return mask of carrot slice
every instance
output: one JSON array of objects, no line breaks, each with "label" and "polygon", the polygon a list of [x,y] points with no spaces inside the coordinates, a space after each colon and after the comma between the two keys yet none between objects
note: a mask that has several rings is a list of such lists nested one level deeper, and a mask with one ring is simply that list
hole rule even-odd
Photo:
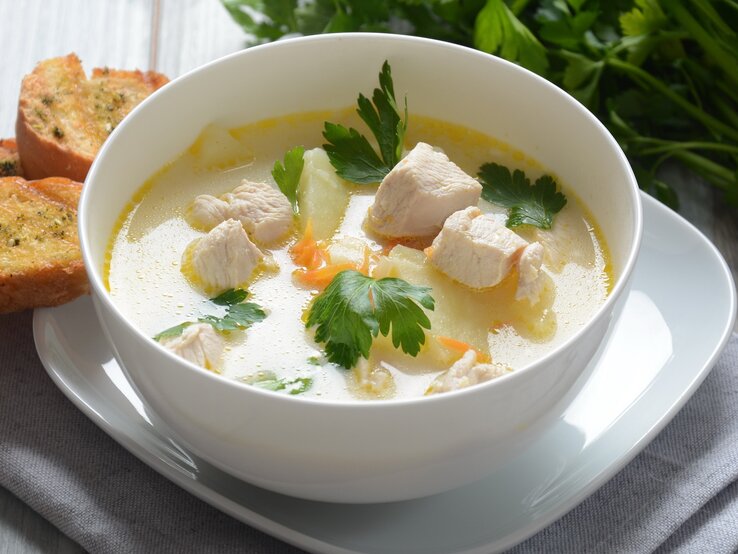
[{"label": "carrot slice", "polygon": [[435,338],[441,345],[451,350],[457,351],[462,354],[469,350],[473,350],[476,352],[478,360],[483,363],[487,363],[491,361],[491,357],[487,354],[480,351],[467,343],[450,337],[437,335]]},{"label": "carrot slice", "polygon": [[324,289],[333,279],[339,273],[345,270],[356,269],[355,265],[350,263],[342,263],[340,264],[327,265],[316,269],[296,270],[293,274],[297,280],[303,284],[312,288]]},{"label": "carrot slice", "polygon": [[309,270],[313,270],[318,268],[325,263],[330,261],[328,254],[314,239],[312,222],[310,219],[307,224],[303,237],[290,248],[290,253],[293,260],[296,264],[304,267]]}]

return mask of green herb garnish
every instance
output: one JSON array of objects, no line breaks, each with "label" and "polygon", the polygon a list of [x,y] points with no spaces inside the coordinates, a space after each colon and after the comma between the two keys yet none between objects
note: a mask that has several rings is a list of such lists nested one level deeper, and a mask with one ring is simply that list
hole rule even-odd
[{"label": "green herb garnish", "polygon": [[354,128],[347,128],[339,124],[325,123],[323,135],[329,144],[323,145],[337,174],[348,181],[360,184],[368,184],[380,182],[401,158],[405,135],[407,128],[407,103],[405,99],[404,120],[401,116],[396,103],[390,65],[386,60],[379,75],[380,88],[375,89],[371,101],[362,94],[359,95],[357,112],[372,132],[378,144],[381,157],[374,150],[367,139]]},{"label": "green herb garnish", "polygon": [[308,377],[303,377],[290,380],[280,379],[270,379],[254,382],[253,385],[269,390],[276,391],[287,390],[288,394],[293,395],[304,393],[312,387],[313,379]]},{"label": "green herb garnish", "polygon": [[556,184],[551,176],[545,175],[536,180],[532,186],[523,171],[517,169],[511,174],[507,167],[493,163],[488,163],[481,166],[478,175],[482,185],[482,196],[485,200],[509,209],[506,225],[510,228],[528,224],[543,229],[550,229],[553,222],[553,216],[565,206],[567,201],[565,196],[556,190]]},{"label": "green herb garnish", "polygon": [[[214,304],[228,307],[224,316],[206,315],[198,318],[196,322],[210,324],[216,331],[225,332],[240,329],[246,329],[255,323],[261,321],[266,318],[266,314],[259,305],[249,302],[243,302],[248,296],[248,291],[241,289],[230,289],[208,300]],[[184,330],[195,322],[189,321],[176,325],[161,332],[153,337],[156,341],[181,335]]]},{"label": "green herb garnish", "polygon": [[294,213],[298,213],[297,190],[304,165],[303,154],[304,156],[304,147],[297,146],[286,152],[284,159],[284,166],[278,159],[275,163],[272,171],[272,175],[280,190],[289,200],[292,205]]},{"label": "green herb garnish", "polygon": [[430,329],[430,321],[421,307],[434,310],[434,299],[429,295],[430,288],[413,285],[401,279],[391,278],[373,279],[353,270],[347,270],[337,274],[328,286],[315,300],[308,315],[307,328],[316,326],[315,341],[325,343],[327,359],[345,368],[352,368],[361,356],[367,359],[373,339],[380,333],[385,337],[391,332],[392,344],[412,356],[416,356],[425,341],[425,329]]},{"label": "green herb garnish", "polygon": [[239,329],[246,329],[255,323],[264,320],[266,315],[262,308],[258,304],[248,302],[247,303],[237,304],[229,307],[225,316],[220,317],[209,315],[204,316],[198,319],[199,322],[208,323],[219,331],[231,331]]},{"label": "green herb garnish", "polygon": [[248,296],[248,291],[241,289],[228,289],[217,296],[209,300],[217,305],[224,306],[231,306],[243,302]]},{"label": "green herb garnish", "polygon": [[517,60],[523,65],[539,73],[545,70],[548,66],[545,48],[527,27],[521,23],[506,2],[502,0],[487,0],[476,19],[473,38],[477,48],[486,52],[497,53],[503,58]]},{"label": "green herb garnish", "polygon": [[153,337],[154,340],[159,341],[163,339],[172,338],[181,335],[186,328],[193,324],[193,322],[185,322],[178,325],[169,328],[161,332]]},{"label": "green herb garnish", "polygon": [[272,371],[260,371],[254,374],[239,379],[247,384],[274,391],[287,390],[288,394],[295,395],[300,394],[305,392],[311,388],[313,384],[313,379],[309,377],[300,377],[292,379],[277,378],[276,374]]}]

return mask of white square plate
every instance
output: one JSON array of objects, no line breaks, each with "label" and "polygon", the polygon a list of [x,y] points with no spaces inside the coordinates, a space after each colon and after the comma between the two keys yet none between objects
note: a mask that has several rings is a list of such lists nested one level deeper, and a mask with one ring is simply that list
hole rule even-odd
[{"label": "white square plate", "polygon": [[83,412],[124,447],[167,478],[217,508],[250,525],[307,550],[325,552],[400,553],[487,553],[507,548],[527,538],[577,505],[601,486],[647,445],[681,408],[709,372],[732,332],[736,310],[736,290],[728,269],[718,251],[691,225],[667,208],[644,196],[644,241],[627,304],[582,378],[588,380],[560,420],[547,429],[541,439],[508,465],[478,483],[424,499],[380,505],[341,505],[306,501],[275,494],[242,482],[188,453],[169,438],[166,427],[147,412],[121,371],[99,326],[89,297],[58,308],[36,310],[34,317],[34,335],[39,356],[55,384]]}]

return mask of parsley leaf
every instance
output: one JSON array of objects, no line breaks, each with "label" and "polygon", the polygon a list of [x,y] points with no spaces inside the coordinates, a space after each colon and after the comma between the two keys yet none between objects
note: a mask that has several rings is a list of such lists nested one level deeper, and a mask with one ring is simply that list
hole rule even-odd
[{"label": "parsley leaf", "polygon": [[391,169],[379,157],[373,149],[366,138],[353,128],[348,129],[342,125],[325,122],[323,136],[330,143],[323,145],[334,168],[339,176],[348,181],[359,184],[370,184],[380,182]]},{"label": "parsley leaf", "polygon": [[241,289],[228,289],[217,296],[209,300],[217,305],[224,306],[229,306],[243,302],[248,296],[248,291]]},{"label": "parsley leaf", "polygon": [[[214,329],[221,332],[242,329],[246,329],[255,323],[261,321],[266,318],[266,314],[258,304],[243,301],[248,297],[248,291],[241,289],[230,289],[209,300],[214,304],[228,307],[225,316],[205,315],[198,318],[197,322],[210,324]],[[181,335],[184,330],[195,322],[187,321],[165,330],[153,337],[156,341]]]},{"label": "parsley leaf", "polygon": [[525,67],[542,74],[548,66],[548,62],[545,49],[532,32],[520,21],[503,0],[488,0],[476,17],[473,39],[475,47],[485,52],[493,54],[497,53],[502,57],[519,63]]},{"label": "parsley leaf", "polygon": [[360,184],[369,184],[379,182],[400,161],[407,127],[407,102],[405,98],[404,120],[400,113],[396,103],[390,65],[386,60],[379,75],[380,88],[375,88],[371,101],[361,93],[357,101],[358,106],[357,113],[370,129],[376,140],[379,147],[379,156],[374,150],[367,139],[354,128],[347,128],[339,124],[325,123],[323,135],[328,142],[324,147],[332,164],[340,176],[349,181]]},{"label": "parsley leaf", "polygon": [[171,327],[159,333],[153,337],[154,340],[159,341],[163,339],[172,338],[181,335],[185,329],[189,326],[193,324],[192,322],[186,322],[181,324]]},{"label": "parsley leaf", "polygon": [[266,315],[262,308],[254,303],[249,302],[245,303],[237,304],[229,307],[225,316],[220,317],[209,315],[204,316],[198,319],[198,322],[207,323],[214,327],[217,331],[231,331],[239,329],[246,329],[255,323],[264,320]]},{"label": "parsley leaf", "polygon": [[379,75],[380,88],[374,90],[371,103],[363,94],[359,94],[357,112],[370,129],[377,140],[384,163],[391,168],[401,160],[404,138],[407,128],[407,101],[405,97],[404,121],[401,117],[396,104],[390,65],[386,60]]},{"label": "parsley leaf", "polygon": [[286,152],[284,159],[284,166],[278,159],[275,163],[272,171],[272,175],[280,190],[288,199],[292,205],[294,213],[298,213],[297,190],[300,178],[304,165],[303,155],[304,151],[304,147],[298,146]]},{"label": "parsley leaf", "polygon": [[634,36],[645,35],[660,31],[668,25],[668,20],[658,3],[651,0],[635,0],[633,8],[629,12],[621,13],[619,20],[624,36]]},{"label": "parsley leaf", "polygon": [[241,380],[247,384],[260,387],[268,390],[275,391],[285,390],[291,395],[295,395],[303,393],[310,389],[314,383],[312,377],[300,377],[288,380],[284,378],[278,378],[274,372],[270,371],[260,371],[255,374],[241,378]]},{"label": "parsley leaf", "polygon": [[304,393],[312,387],[313,379],[308,377],[303,377],[290,380],[280,379],[270,379],[254,382],[252,385],[274,391],[287,390],[288,394],[293,395]]},{"label": "parsley leaf", "polygon": [[328,360],[345,368],[352,368],[360,357],[368,358],[373,338],[380,333],[384,336],[391,334],[392,344],[412,356],[416,356],[425,341],[424,329],[430,329],[430,321],[421,307],[434,310],[434,299],[430,296],[428,287],[416,286],[398,278],[384,278],[376,280],[353,270],[346,270],[336,275],[326,289],[317,297],[310,310],[306,328],[316,326],[315,341],[324,343]]},{"label": "parsley leaf", "polygon": [[506,225],[510,228],[528,224],[544,229],[550,229],[553,222],[553,216],[565,206],[567,201],[565,196],[556,190],[556,183],[551,176],[545,175],[536,180],[535,184],[531,186],[530,181],[522,170],[516,170],[511,174],[509,169],[501,165],[492,163],[482,165],[478,174],[483,187],[482,196],[485,200],[510,209]]}]

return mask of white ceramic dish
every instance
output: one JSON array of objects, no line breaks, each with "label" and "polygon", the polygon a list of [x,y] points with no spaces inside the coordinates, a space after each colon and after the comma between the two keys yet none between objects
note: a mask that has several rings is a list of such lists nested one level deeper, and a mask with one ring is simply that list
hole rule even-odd
[{"label": "white ceramic dish", "polygon": [[[481,478],[531,443],[551,420],[559,416],[569,394],[600,343],[625,295],[641,238],[641,206],[633,173],[614,139],[591,113],[550,83],[517,66],[479,52],[446,43],[404,36],[348,34],[319,36],[274,43],[240,52],[195,70],[159,90],[134,110],[107,140],[88,175],[79,210],[80,241],[98,316],[125,371],[146,405],[162,418],[188,450],[235,476],[271,490],[313,500],[361,502],[404,500],[448,490]],[[527,153],[560,178],[588,207],[607,241],[615,282],[609,297],[585,325],[542,358],[503,377],[477,386],[432,397],[368,402],[336,402],[276,394],[220,377],[181,359],[145,335],[118,308],[103,284],[102,273],[113,224],[143,182],[192,143],[205,125],[215,122],[232,126],[296,112],[353,106],[358,92],[375,88],[378,70],[385,60],[391,60],[397,95],[408,96],[411,112],[435,116],[485,132]]]},{"label": "white ceramic dish", "polygon": [[187,451],[169,437],[166,428],[152,420],[116,363],[98,325],[90,300],[86,298],[60,308],[35,311],[34,333],[40,358],[55,383],[84,413],[122,445],[161,474],[212,505],[246,523],[307,550],[319,552],[406,553],[487,553],[507,548],[538,531],[586,498],[635,456],[668,423],[705,378],[730,335],[735,320],[736,292],[728,268],[714,247],[687,222],[651,199],[645,199],[645,235],[642,255],[636,267],[633,286],[622,313],[592,363],[586,383],[559,420],[545,430],[540,440],[492,475],[475,484],[428,498],[391,504],[338,505],[300,500],[272,493],[235,479]]}]

